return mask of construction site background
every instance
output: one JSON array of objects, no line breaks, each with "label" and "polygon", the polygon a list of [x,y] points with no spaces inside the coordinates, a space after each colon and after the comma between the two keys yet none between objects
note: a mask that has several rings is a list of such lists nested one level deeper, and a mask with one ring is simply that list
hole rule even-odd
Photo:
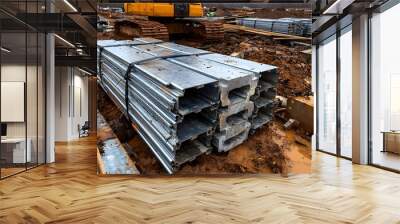
[{"label": "construction site background", "polygon": [[[291,173],[300,173],[311,172],[311,139],[310,124],[301,125],[297,124],[285,126],[286,122],[290,119],[290,109],[286,105],[287,98],[300,102],[304,108],[305,113],[311,113],[307,108],[313,108],[312,102],[311,79],[311,54],[309,53],[310,45],[302,43],[276,41],[266,36],[237,31],[227,30],[223,41],[211,43],[194,38],[178,38],[173,41],[176,43],[227,55],[234,56],[254,61],[278,66],[279,80],[277,91],[281,101],[273,121],[248,139],[245,143],[226,153],[213,153],[209,155],[202,155],[194,161],[186,164],[175,174],[179,175],[256,173],[280,173],[284,175]],[[126,149],[141,174],[153,175],[164,174],[163,169],[146,145],[140,138],[105,93],[99,90],[98,101],[99,110],[120,140],[127,143]],[[311,11],[302,9],[281,10],[267,9],[217,9],[217,16],[236,16],[251,15],[251,17],[268,18],[295,17],[310,18]],[[126,39],[125,35],[121,36],[114,32],[98,33],[98,39]],[[302,108],[296,108],[297,112],[302,112]]]}]

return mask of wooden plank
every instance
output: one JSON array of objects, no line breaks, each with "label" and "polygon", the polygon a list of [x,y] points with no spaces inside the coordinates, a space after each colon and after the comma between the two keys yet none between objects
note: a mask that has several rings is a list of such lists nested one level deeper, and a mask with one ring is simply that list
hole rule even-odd
[{"label": "wooden plank", "polygon": [[[275,40],[282,40],[295,41],[300,40],[296,37],[297,38],[287,37],[279,37],[277,38],[272,38]],[[307,40],[305,39],[299,39],[302,41]],[[309,40],[311,44],[311,39],[309,39]]]},{"label": "wooden plank", "polygon": [[253,33],[257,34],[271,37],[276,39],[279,38],[284,38],[292,40],[301,41],[311,41],[311,38],[298,36],[280,33],[279,33],[268,31],[257,29],[252,28],[238,25],[228,24],[224,24],[224,28],[227,30],[231,29],[232,30],[238,30],[246,32]]},{"label": "wooden plank", "polygon": [[103,160],[102,160],[98,147],[97,149],[97,162],[98,170],[97,170],[99,175],[104,175],[106,174]]},{"label": "wooden plank", "polygon": [[307,49],[302,51],[301,52],[301,53],[308,54],[308,55],[312,55],[312,49]]},{"label": "wooden plank", "polygon": [[314,124],[313,121],[313,113],[314,109],[313,104],[313,96],[308,96],[310,97],[292,97],[288,98],[287,103],[287,110],[290,116],[290,118],[292,118],[300,122],[300,126],[305,130],[310,133],[313,133]]}]

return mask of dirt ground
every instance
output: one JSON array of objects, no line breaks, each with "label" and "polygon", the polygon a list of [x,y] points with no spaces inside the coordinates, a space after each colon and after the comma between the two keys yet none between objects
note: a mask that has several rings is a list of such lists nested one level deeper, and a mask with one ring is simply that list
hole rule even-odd
[{"label": "dirt ground", "polygon": [[306,173],[310,172],[310,165],[311,151],[309,147],[299,144],[295,141],[296,132],[284,130],[282,122],[274,121],[272,123],[258,131],[254,136],[249,136],[248,140],[242,144],[226,153],[213,153],[209,155],[203,155],[191,163],[184,165],[178,174],[218,174],[241,173],[281,173],[284,177],[291,173]]}]

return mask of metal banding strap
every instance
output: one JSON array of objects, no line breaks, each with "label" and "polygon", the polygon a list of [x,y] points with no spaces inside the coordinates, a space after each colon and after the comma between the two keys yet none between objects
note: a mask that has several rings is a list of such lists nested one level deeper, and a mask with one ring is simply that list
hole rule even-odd
[{"label": "metal banding strap", "polygon": [[130,81],[129,75],[131,71],[135,64],[133,63],[129,64],[129,65],[125,74],[125,102],[126,116],[129,122],[131,123],[131,120],[129,114],[129,79]]},{"label": "metal banding strap", "polygon": [[99,50],[98,66],[98,73],[100,77],[100,81],[103,86],[103,82],[102,69],[101,65],[102,53],[104,49],[104,47],[100,47]]},{"label": "metal banding strap", "polygon": [[164,41],[156,41],[154,42],[148,42],[138,43],[134,43],[126,44],[128,43],[120,44],[113,44],[102,46],[99,48],[115,47],[126,46],[130,47],[128,46],[138,46],[143,45],[156,44],[167,43]]},{"label": "metal banding strap", "polygon": [[129,46],[136,46],[152,44],[157,44],[164,43],[164,41],[155,41],[157,42],[145,43],[141,43],[123,44],[112,44],[104,46],[99,46],[99,54],[98,67],[99,71],[98,71],[100,78],[101,83],[103,82],[101,62],[102,57],[102,53],[104,49],[105,48],[112,47]]},{"label": "metal banding strap", "polygon": [[[132,71],[136,71],[138,69],[137,66],[143,63],[154,60],[161,59],[165,59],[181,57],[188,56],[197,56],[209,54],[212,54],[212,52],[201,52],[203,53],[180,54],[176,54],[160,56],[156,56],[141,60],[132,62],[128,66],[124,76],[125,82],[125,115],[130,123],[131,119],[129,115],[129,87],[130,75],[129,75]],[[99,49],[99,58],[98,63],[99,71],[101,82],[103,81],[102,74],[101,59],[104,48],[115,47],[125,46],[129,47],[132,46],[136,46],[152,44],[157,44],[164,43],[164,41],[158,41],[160,42],[143,43],[121,44],[113,44],[105,46],[100,46]]]}]

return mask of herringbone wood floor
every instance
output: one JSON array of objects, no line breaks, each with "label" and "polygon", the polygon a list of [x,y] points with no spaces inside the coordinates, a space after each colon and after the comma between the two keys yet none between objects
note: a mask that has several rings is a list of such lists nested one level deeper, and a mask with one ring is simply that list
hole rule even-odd
[{"label": "herringbone wood floor", "polygon": [[320,153],[314,153],[313,175],[296,175],[285,178],[275,175],[236,177],[184,177],[180,178],[110,177],[96,177],[96,157],[95,138],[90,138],[83,141],[57,145],[57,163],[40,167],[22,174],[0,181],[0,223],[40,223],[44,222],[57,223],[400,223],[400,175],[371,167],[353,165],[348,161]]}]

